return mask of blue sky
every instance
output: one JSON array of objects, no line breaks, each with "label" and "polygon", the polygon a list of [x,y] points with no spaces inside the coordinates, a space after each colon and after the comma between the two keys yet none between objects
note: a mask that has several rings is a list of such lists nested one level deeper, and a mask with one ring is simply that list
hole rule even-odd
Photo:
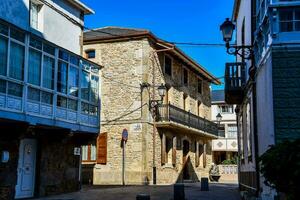
[{"label": "blue sky", "polygon": [[[149,1],[141,0],[116,0],[112,1],[94,0],[81,0],[87,5],[94,9],[96,13],[95,15],[86,16],[85,21],[85,25],[90,28],[95,28],[107,26],[116,26],[148,29],[160,38],[168,41],[181,42],[208,43],[223,43],[219,27],[226,17],[231,17],[233,5],[233,0],[153,0]],[[226,49],[222,47],[191,47],[177,45],[182,49],[190,56],[203,66],[210,72],[217,77],[222,77],[224,74],[224,67],[226,62],[234,61],[234,57],[226,54]],[[213,86],[214,89],[221,88]]]}]

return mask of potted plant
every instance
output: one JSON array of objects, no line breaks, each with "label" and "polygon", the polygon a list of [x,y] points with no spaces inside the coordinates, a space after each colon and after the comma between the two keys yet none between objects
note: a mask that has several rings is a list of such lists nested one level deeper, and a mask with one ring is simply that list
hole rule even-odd
[{"label": "potted plant", "polygon": [[213,163],[212,164],[212,165],[209,171],[209,177],[211,181],[218,182],[218,181],[220,178],[219,169],[217,165]]}]

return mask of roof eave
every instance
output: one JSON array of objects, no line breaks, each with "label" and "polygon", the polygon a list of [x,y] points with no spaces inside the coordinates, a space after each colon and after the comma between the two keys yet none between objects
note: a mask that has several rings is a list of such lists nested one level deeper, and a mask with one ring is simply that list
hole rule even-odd
[{"label": "roof eave", "polygon": [[94,14],[95,14],[95,11],[89,7],[87,6],[83,3],[78,0],[67,0],[67,1],[78,8],[83,11],[85,15]]}]

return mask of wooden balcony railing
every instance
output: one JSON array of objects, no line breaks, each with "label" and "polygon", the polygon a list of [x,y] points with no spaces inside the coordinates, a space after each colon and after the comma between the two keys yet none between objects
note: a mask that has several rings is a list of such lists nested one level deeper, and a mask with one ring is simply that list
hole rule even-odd
[{"label": "wooden balcony railing", "polygon": [[226,103],[231,104],[241,104],[243,99],[243,90],[246,82],[245,71],[245,64],[243,63],[226,63],[225,74],[225,99]]},{"label": "wooden balcony railing", "polygon": [[167,104],[163,104],[165,105],[158,105],[157,116],[156,120],[161,122],[168,121],[172,121],[183,125],[203,131],[213,135],[218,136],[218,131],[217,124],[208,120],[193,114],[177,107],[173,105]]}]

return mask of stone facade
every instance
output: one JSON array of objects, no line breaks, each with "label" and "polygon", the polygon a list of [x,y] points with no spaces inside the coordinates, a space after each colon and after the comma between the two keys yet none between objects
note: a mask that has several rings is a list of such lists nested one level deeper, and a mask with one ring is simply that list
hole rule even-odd
[{"label": "stone facade", "polygon": [[[146,88],[141,87],[142,82],[157,86],[164,83],[169,89],[163,103],[169,103],[175,106],[210,120],[210,83],[203,79],[202,94],[197,93],[197,84],[199,76],[187,67],[189,85],[185,87],[182,83],[183,62],[167,51],[157,51],[157,46],[149,38],[145,37],[139,39],[126,41],[98,42],[90,43],[84,45],[84,51],[92,49],[95,50],[96,57],[91,60],[105,67],[102,69],[101,98],[101,132],[107,132],[108,136],[107,143],[107,162],[105,165],[101,164],[96,164],[94,168],[93,184],[122,184],[122,159],[121,136],[122,131],[125,127],[129,133],[125,151],[125,184],[151,184],[153,179],[152,174],[152,167],[156,166],[157,184],[169,184],[182,181],[183,177],[183,146],[184,141],[189,141],[189,148],[186,158],[187,166],[189,173],[189,179],[196,181],[204,176],[208,176],[208,171],[211,161],[211,138],[200,135],[188,133],[190,128],[186,127],[182,130],[172,129],[168,127],[162,128],[154,128],[153,118],[149,108],[149,99],[159,99],[157,89],[150,86]],[[205,167],[203,167],[203,154],[199,155],[200,164],[196,166],[196,144],[207,143],[206,158],[204,162]],[[164,58],[167,54],[172,60],[172,75],[167,75],[164,71]],[[161,159],[162,151],[162,138],[166,138],[166,154],[167,159],[164,164]],[[153,131],[155,136],[155,148],[153,148]],[[184,95],[187,97],[184,102]],[[177,161],[172,163],[172,159]]]}]

